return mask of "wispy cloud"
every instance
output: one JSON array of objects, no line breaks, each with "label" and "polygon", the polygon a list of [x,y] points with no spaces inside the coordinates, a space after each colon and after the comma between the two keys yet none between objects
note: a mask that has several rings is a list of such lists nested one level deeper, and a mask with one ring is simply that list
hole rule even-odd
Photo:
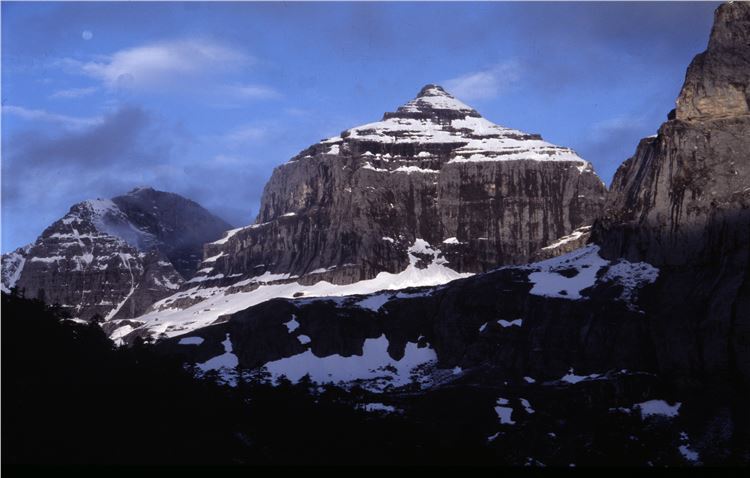
[{"label": "wispy cloud", "polygon": [[520,80],[521,74],[521,68],[517,61],[508,61],[480,71],[471,72],[449,80],[444,82],[449,91],[457,97],[468,100],[487,99],[494,98],[504,93]]},{"label": "wispy cloud", "polygon": [[245,84],[243,85],[236,85],[226,86],[225,91],[231,96],[240,99],[249,99],[253,100],[258,99],[275,99],[281,97],[280,93],[274,89],[268,86],[251,84]]},{"label": "wispy cloud", "polygon": [[133,185],[152,182],[153,178],[163,174],[160,169],[169,161],[177,139],[165,132],[166,128],[141,108],[129,106],[110,112],[93,124],[76,129],[63,128],[58,125],[35,125],[30,129],[14,133],[4,140],[3,177],[16,179],[3,181],[2,195],[4,216],[10,210],[19,218],[25,215],[35,216],[35,208],[54,211],[73,197],[107,197],[113,191],[125,190]]},{"label": "wispy cloud", "polygon": [[[54,64],[65,72],[82,74],[101,82],[103,88],[111,92],[118,91],[172,93],[186,93],[201,97],[221,106],[246,101],[278,99],[282,96],[276,89],[267,85],[237,81],[238,74],[245,75],[255,59],[241,50],[209,40],[195,39],[185,39],[151,43],[120,50],[110,55],[99,56],[89,61],[82,61],[72,58],[57,59]],[[87,88],[57,92],[58,97],[72,97],[91,93]]]},{"label": "wispy cloud", "polygon": [[251,58],[237,50],[211,42],[194,40],[177,41],[156,43],[118,51],[103,61],[88,62],[82,65],[83,72],[102,81],[110,88],[131,88],[135,89],[161,87],[177,84],[191,78],[199,77],[220,70],[232,69],[250,62]]},{"label": "wispy cloud", "polygon": [[95,87],[85,87],[83,88],[74,88],[59,90],[51,94],[50,97],[52,99],[75,99],[87,96],[93,94],[99,89]]},{"label": "wispy cloud", "polygon": [[71,128],[75,129],[94,126],[102,122],[102,117],[76,117],[54,113],[45,110],[37,109],[31,109],[20,106],[8,105],[3,105],[2,110],[3,114],[7,114],[15,116],[28,121],[38,122],[53,123],[67,128]]}]

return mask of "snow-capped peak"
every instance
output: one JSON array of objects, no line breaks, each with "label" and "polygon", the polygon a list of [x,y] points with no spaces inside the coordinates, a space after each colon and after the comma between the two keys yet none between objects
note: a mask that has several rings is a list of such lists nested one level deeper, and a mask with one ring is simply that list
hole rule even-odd
[{"label": "snow-capped peak", "polygon": [[395,114],[386,114],[386,116],[394,116],[403,113],[423,113],[436,111],[443,112],[456,112],[462,115],[477,117],[481,116],[474,109],[457,99],[444,90],[440,85],[428,84],[421,89],[416,98],[407,103],[399,108]]},{"label": "snow-capped peak", "polygon": [[112,200],[99,198],[84,201],[73,206],[68,213],[61,219],[59,224],[47,230],[45,234],[58,236],[71,234],[75,235],[91,226],[98,233],[112,236],[140,250],[149,250],[156,240],[154,235],[140,229],[132,223],[126,214]]},{"label": "snow-capped peak", "polygon": [[[573,150],[546,142],[537,134],[531,134],[498,125],[484,118],[475,110],[454,97],[438,85],[430,84],[422,88],[416,98],[399,107],[395,112],[384,113],[382,120],[348,129],[340,135],[324,140],[297,156],[292,160],[312,158],[315,154],[336,155],[344,154],[348,151],[359,151],[360,155],[380,161],[396,158],[387,169],[382,164],[366,163],[362,166],[377,171],[388,172],[399,167],[398,161],[402,159],[411,160],[431,157],[431,148],[442,155],[450,163],[509,161],[521,160],[544,161],[560,161],[573,163],[580,173],[593,171],[591,165],[576,154]],[[412,157],[403,157],[403,146],[422,146],[415,150],[423,152]],[[358,142],[362,147],[351,145]]]}]

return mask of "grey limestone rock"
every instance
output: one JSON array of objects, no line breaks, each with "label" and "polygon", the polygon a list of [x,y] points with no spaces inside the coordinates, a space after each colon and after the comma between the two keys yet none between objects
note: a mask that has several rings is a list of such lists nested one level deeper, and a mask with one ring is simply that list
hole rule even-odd
[{"label": "grey limestone rock", "polygon": [[426,85],[414,100],[383,116],[381,121],[349,129],[339,135],[316,143],[276,169],[264,189],[257,223],[230,232],[225,238],[205,247],[204,257],[216,258],[204,271],[204,277],[250,277],[268,272],[303,276],[315,272],[315,280],[348,283],[374,277],[378,272],[400,272],[408,263],[407,249],[418,238],[441,250],[453,268],[461,272],[482,272],[501,265],[527,262],[538,249],[584,225],[590,224],[601,211],[607,189],[588,163],[567,148],[555,146],[534,135],[493,124],[436,85]]}]

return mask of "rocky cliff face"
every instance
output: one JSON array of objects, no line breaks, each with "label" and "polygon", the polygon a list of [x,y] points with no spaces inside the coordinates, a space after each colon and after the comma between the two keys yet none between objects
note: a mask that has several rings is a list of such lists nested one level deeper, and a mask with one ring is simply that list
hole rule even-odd
[{"label": "rocky cliff face", "polygon": [[[108,320],[132,317],[143,312],[155,301],[174,292],[185,281],[170,260],[170,256],[182,266],[195,267],[195,256],[200,249],[195,237],[204,235],[213,240],[220,235],[224,223],[192,202],[173,194],[140,188],[111,200],[90,200],[74,205],[65,216],[48,227],[34,243],[3,256],[3,291],[15,288],[26,296],[39,298],[50,304],[57,303],[67,308],[73,317],[86,320],[97,314]],[[196,226],[190,237],[171,240],[192,225]],[[210,220],[201,222],[208,215]]]},{"label": "rocky cliff face", "polygon": [[233,231],[222,240],[206,246],[205,258],[214,258],[204,277],[255,276],[268,272],[308,277],[307,281],[326,280],[342,284],[371,278],[383,271],[394,273],[403,270],[409,263],[408,249],[418,238],[441,250],[453,269],[463,272],[481,272],[503,264],[526,263],[534,252],[580,226],[590,224],[601,211],[606,189],[589,164],[569,149],[546,143],[541,137],[494,125],[436,85],[428,85],[411,101],[376,122],[346,130],[342,134],[313,145],[275,170],[265,188],[257,224]]},{"label": "rocky cliff face", "polygon": [[707,50],[695,57],[688,69],[684,85],[677,100],[676,119],[685,121],[746,115],[750,113],[750,87],[749,89],[750,60],[748,56],[748,45],[750,45],[750,20],[745,2],[735,2],[736,4],[723,5],[715,12],[715,19]]},{"label": "rocky cliff face", "polygon": [[659,349],[662,369],[678,375],[750,379],[750,116],[747,105],[750,88],[750,3],[734,2],[717,8],[708,49],[695,58],[688,69],[685,82],[677,102],[676,114],[660,127],[658,136],[642,140],[633,156],[620,167],[614,178],[604,217],[594,226],[593,239],[602,247],[603,256],[643,260],[662,268],[662,289],[651,309],[651,314],[659,318],[653,325],[653,333],[664,346]]},{"label": "rocky cliff face", "polygon": [[716,10],[714,23],[707,50],[696,56],[688,68],[684,85],[679,95],[675,112],[661,127],[656,136],[642,140],[633,156],[618,169],[613,180],[605,214],[595,229],[595,236],[607,255],[643,259],[659,265],[711,264],[719,253],[729,253],[747,243],[743,230],[747,223],[750,169],[750,112],[747,105],[750,92],[750,6],[743,1],[723,5]]}]

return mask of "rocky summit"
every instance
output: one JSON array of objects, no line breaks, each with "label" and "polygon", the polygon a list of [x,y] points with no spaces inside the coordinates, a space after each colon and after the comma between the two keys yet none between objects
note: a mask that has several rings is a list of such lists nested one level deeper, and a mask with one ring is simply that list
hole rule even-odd
[{"label": "rocky summit", "polygon": [[87,200],[72,206],[66,215],[48,227],[35,242],[2,257],[2,288],[7,292],[13,289],[28,297],[41,299],[50,304],[61,304],[74,318],[86,320],[98,315],[105,320],[132,317],[143,312],[155,301],[174,292],[184,281],[183,274],[189,277],[199,261],[202,243],[220,236],[229,225],[193,202],[177,195],[148,188],[137,188],[127,194],[110,199]]},{"label": "rocky summit", "polygon": [[501,265],[527,262],[536,251],[581,226],[590,225],[601,211],[607,189],[589,164],[570,149],[553,145],[536,135],[495,125],[437,85],[426,85],[412,101],[385,115],[380,121],[356,127],[311,146],[275,170],[264,190],[256,224],[231,231],[223,240],[205,246],[205,258],[213,258],[204,270],[204,277],[256,277],[268,273],[301,277],[302,282],[329,281],[340,285],[370,279],[382,272],[399,273],[410,264],[409,248],[421,239],[442,256],[453,271],[478,273]]}]

